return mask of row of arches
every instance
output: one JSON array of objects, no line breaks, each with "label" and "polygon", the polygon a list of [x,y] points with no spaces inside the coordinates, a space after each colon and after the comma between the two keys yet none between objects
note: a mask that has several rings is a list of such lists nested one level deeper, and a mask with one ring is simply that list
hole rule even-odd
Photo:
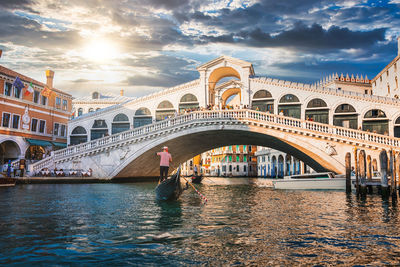
[{"label": "row of arches", "polygon": [[[385,112],[379,109],[372,109],[365,113],[362,122],[362,130],[384,134],[388,134],[389,130],[389,119],[386,115]],[[333,112],[333,125],[350,128],[357,129],[359,124],[358,120],[359,115],[354,107],[349,104],[340,104]],[[315,98],[308,102],[305,109],[305,119],[327,124],[329,123],[330,109],[325,101],[319,98]],[[301,119],[301,103],[298,97],[292,94],[286,94],[279,99],[277,109],[280,115]],[[254,95],[252,101],[252,109],[257,110],[274,113],[275,100],[270,92],[266,90],[259,90]],[[394,127],[395,137],[400,137],[400,117],[395,120]]]}]

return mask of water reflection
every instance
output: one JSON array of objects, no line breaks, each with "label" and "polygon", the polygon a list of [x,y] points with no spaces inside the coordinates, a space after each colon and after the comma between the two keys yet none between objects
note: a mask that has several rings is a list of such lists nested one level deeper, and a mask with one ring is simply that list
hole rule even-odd
[{"label": "water reflection", "polygon": [[174,266],[181,265],[208,265],[212,266],[231,265],[377,265],[398,264],[398,248],[400,240],[398,200],[390,198],[383,201],[378,194],[361,198],[341,192],[311,191],[280,191],[245,185],[228,186],[214,185],[201,185],[197,187],[209,200],[205,206],[195,191],[186,190],[180,200],[173,202],[156,202],[154,193],[155,183],[137,184],[54,185],[36,185],[18,186],[12,189],[0,189],[0,261],[4,264],[16,263],[23,265],[41,264],[55,265],[96,264],[125,265],[129,264]]}]

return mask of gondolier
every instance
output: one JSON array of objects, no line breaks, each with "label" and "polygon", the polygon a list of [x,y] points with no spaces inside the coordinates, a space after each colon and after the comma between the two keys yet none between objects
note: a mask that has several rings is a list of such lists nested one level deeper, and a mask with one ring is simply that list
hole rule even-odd
[{"label": "gondolier", "polygon": [[168,147],[166,146],[164,146],[162,150],[163,150],[162,152],[158,152],[157,155],[160,156],[160,182],[164,181],[168,177],[169,163],[172,162],[172,157],[170,153],[168,151]]}]

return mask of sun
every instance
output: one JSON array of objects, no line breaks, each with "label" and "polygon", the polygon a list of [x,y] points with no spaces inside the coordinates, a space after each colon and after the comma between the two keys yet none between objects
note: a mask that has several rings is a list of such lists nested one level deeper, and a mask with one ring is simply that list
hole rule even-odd
[{"label": "sun", "polygon": [[89,60],[94,61],[101,62],[105,62],[109,60],[117,58],[119,53],[117,45],[107,40],[103,39],[95,39],[97,40],[92,40],[83,48],[81,52],[81,56]]}]

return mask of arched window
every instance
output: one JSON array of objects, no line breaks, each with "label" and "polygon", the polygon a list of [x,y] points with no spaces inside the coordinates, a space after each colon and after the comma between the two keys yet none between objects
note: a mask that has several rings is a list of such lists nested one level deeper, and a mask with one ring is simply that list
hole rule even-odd
[{"label": "arched window", "polygon": [[395,120],[394,125],[394,137],[400,137],[400,117],[399,117]]},{"label": "arched window", "polygon": [[87,142],[87,132],[85,128],[81,126],[76,126],[72,131],[70,137],[70,145],[76,145],[78,144]]},{"label": "arched window", "polygon": [[272,114],[274,113],[274,98],[273,100],[272,95],[269,91],[265,90],[259,90],[253,95],[252,104],[251,106],[253,110],[268,112]]},{"label": "arched window", "polygon": [[91,140],[93,140],[101,138],[108,135],[108,129],[105,120],[95,120],[92,127],[91,132]]},{"label": "arched window", "polygon": [[96,111],[100,110],[102,108],[96,108]]},{"label": "arched window", "polygon": [[156,120],[158,121],[166,119],[174,116],[176,111],[175,110],[171,102],[165,100],[158,105],[156,112]]},{"label": "arched window", "polygon": [[284,176],[284,159],[282,155],[279,155],[278,158],[278,176],[279,178],[283,178]]},{"label": "arched window", "polygon": [[144,107],[140,107],[142,108],[137,109],[134,116],[134,128],[140,127],[152,123],[152,118],[151,113],[149,109]]},{"label": "arched window", "polygon": [[92,95],[92,99],[99,99],[99,93],[97,92],[93,92]]},{"label": "arched window", "polygon": [[301,115],[301,104],[297,96],[296,96],[292,94],[287,94],[282,97],[279,102],[278,109],[279,114],[282,115],[300,119]]},{"label": "arched window", "polygon": [[112,134],[114,134],[125,131],[130,129],[130,125],[128,116],[122,113],[120,113],[115,116],[112,123]]},{"label": "arched window", "polygon": [[93,108],[89,108],[88,112],[90,113],[95,111],[94,110]]},{"label": "arched window", "polygon": [[83,108],[79,108],[78,111],[78,116],[81,116],[83,113]]},{"label": "arched window", "polygon": [[196,109],[199,107],[199,103],[196,96],[192,94],[185,94],[185,95],[181,97],[179,105],[179,112],[182,113],[186,110]]},{"label": "arched window", "polygon": [[310,120],[322,123],[328,124],[329,122],[329,109],[325,101],[319,98],[315,98],[310,101],[307,105],[306,111],[305,112],[305,116],[306,120]]},{"label": "arched window", "polygon": [[333,117],[333,124],[336,126],[344,127],[348,128],[357,129],[358,127],[358,115],[355,109],[352,105],[348,104],[341,104],[335,109]]},{"label": "arched window", "polygon": [[364,131],[369,131],[375,133],[383,134],[388,135],[388,124],[389,120],[386,116],[385,112],[379,109],[372,109],[367,112],[364,116],[362,127]]}]

